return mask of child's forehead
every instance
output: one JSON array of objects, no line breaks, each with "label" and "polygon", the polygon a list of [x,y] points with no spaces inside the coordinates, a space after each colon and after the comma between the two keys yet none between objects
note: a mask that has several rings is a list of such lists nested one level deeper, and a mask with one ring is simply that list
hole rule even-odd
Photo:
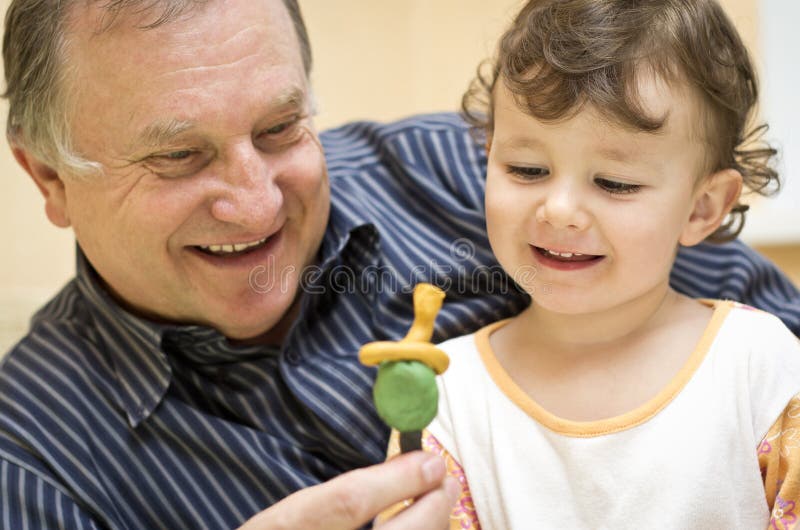
[{"label": "child's forehead", "polygon": [[642,68],[640,72],[630,83],[627,101],[636,104],[635,110],[658,122],[663,122],[662,126],[654,131],[644,131],[634,126],[620,111],[620,98],[609,102],[595,101],[583,98],[573,107],[556,120],[539,120],[531,106],[525,102],[525,95],[513,94],[505,83],[498,82],[493,93],[493,112],[496,129],[498,116],[505,114],[498,111],[498,104],[506,107],[506,117],[509,113],[522,113],[546,125],[557,125],[571,120],[578,116],[591,119],[597,128],[620,136],[639,135],[662,136],[668,134],[683,136],[692,141],[704,140],[706,136],[705,125],[707,117],[703,97],[683,78],[678,76],[668,77],[655,73],[652,69]]},{"label": "child's forehead", "polygon": [[540,120],[520,106],[508,89],[498,90],[495,99],[494,125],[491,143],[492,149],[499,148],[504,156],[525,158],[530,155],[572,159],[579,158],[610,161],[638,167],[647,167],[666,171],[671,163],[680,158],[701,173],[705,164],[705,143],[697,139],[694,104],[682,97],[681,91],[662,92],[657,86],[650,86],[646,97],[654,110],[666,113],[664,125],[656,131],[644,131],[623,123],[591,104],[584,104],[562,119],[553,121]]}]

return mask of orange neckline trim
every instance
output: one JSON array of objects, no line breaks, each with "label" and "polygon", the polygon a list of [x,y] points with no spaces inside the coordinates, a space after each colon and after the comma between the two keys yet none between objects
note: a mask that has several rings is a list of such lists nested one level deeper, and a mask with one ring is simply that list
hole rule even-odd
[{"label": "orange neckline trim", "polygon": [[714,311],[705,330],[692,354],[678,373],[658,394],[640,406],[626,413],[605,419],[585,422],[563,419],[549,412],[537,403],[520,388],[507,373],[497,359],[490,345],[489,338],[492,333],[507,324],[511,319],[502,320],[489,325],[476,332],[474,340],[482,361],[491,378],[500,390],[528,415],[543,426],[559,434],[575,437],[592,437],[605,435],[629,429],[647,422],[667,406],[683,389],[704,360],[722,324],[730,311],[734,306],[734,302],[701,300],[706,305],[713,307]]}]

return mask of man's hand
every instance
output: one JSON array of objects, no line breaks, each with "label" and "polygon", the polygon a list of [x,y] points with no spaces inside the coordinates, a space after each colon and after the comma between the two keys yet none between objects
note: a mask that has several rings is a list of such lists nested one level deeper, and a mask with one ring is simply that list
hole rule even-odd
[{"label": "man's hand", "polygon": [[380,526],[381,530],[431,530],[448,528],[449,515],[460,490],[456,480],[446,477],[444,462],[437,456],[417,451],[393,459],[385,463],[349,472],[325,483],[296,492],[247,521],[239,530],[351,530],[359,528],[376,517],[378,513],[396,503],[409,498],[417,498],[410,507]]}]

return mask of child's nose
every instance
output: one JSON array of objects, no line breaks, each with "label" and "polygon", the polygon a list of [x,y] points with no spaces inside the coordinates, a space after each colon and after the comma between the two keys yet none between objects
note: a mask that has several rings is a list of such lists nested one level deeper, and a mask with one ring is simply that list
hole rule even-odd
[{"label": "child's nose", "polygon": [[584,207],[583,199],[579,190],[575,189],[575,186],[567,184],[553,184],[542,202],[537,206],[536,215],[536,220],[541,223],[546,223],[557,229],[563,229],[579,231],[585,230],[589,226],[591,217]]}]

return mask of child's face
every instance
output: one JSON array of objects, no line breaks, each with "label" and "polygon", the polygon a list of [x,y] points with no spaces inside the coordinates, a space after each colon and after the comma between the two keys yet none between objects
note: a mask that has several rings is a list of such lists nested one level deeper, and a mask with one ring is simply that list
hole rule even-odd
[{"label": "child's face", "polygon": [[686,240],[697,197],[697,181],[705,166],[696,99],[685,90],[671,89],[651,78],[641,82],[640,93],[646,109],[654,116],[669,115],[663,128],[657,133],[636,132],[604,120],[593,107],[585,107],[566,122],[544,123],[521,111],[502,83],[498,83],[494,104],[494,128],[489,154],[486,199],[488,233],[493,250],[503,267],[531,295],[539,306],[561,313],[577,314],[607,310],[646,296],[663,296],[678,244]]}]

